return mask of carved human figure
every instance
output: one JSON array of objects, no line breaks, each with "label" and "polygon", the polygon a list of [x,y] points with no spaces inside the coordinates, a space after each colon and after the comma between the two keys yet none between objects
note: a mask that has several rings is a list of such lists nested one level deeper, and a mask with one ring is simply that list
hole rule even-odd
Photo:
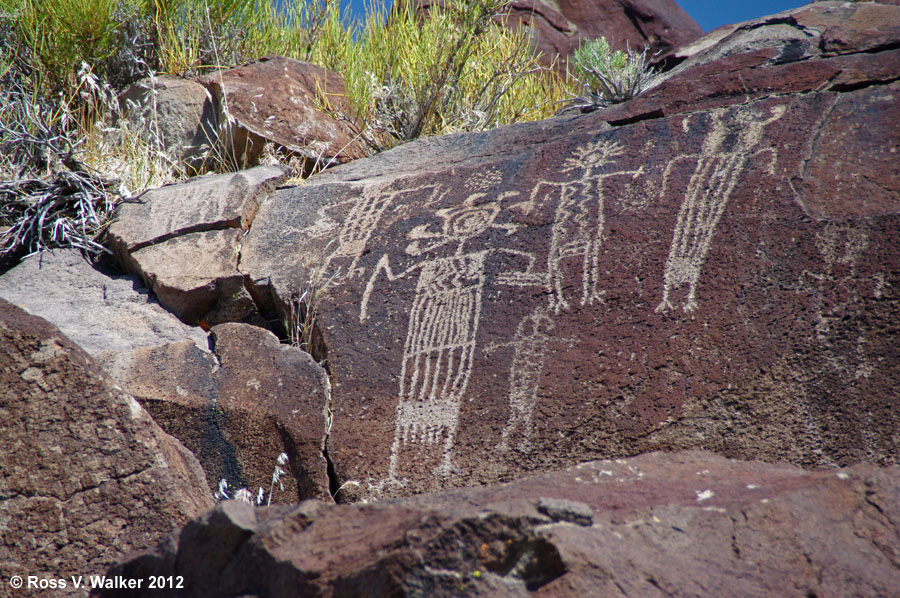
[{"label": "carved human figure", "polygon": [[484,350],[489,353],[501,347],[513,347],[513,352],[509,377],[509,404],[510,414],[502,434],[501,441],[497,448],[502,452],[507,452],[511,447],[512,439],[517,436],[520,440],[515,446],[518,450],[527,452],[531,446],[530,440],[534,431],[533,416],[538,400],[538,389],[544,366],[549,343],[552,339],[551,333],[556,323],[543,306],[539,306],[519,323],[511,341],[504,343],[493,343]]},{"label": "carved human figure", "polygon": [[709,250],[716,227],[747,163],[753,156],[761,152],[772,152],[774,161],[777,157],[773,148],[754,151],[761,142],[766,126],[782,117],[786,106],[775,106],[768,118],[760,119],[749,109],[742,109],[737,112],[733,125],[726,122],[726,110],[714,112],[712,130],[704,140],[699,154],[686,154],[677,157],[669,163],[664,175],[663,190],[667,190],[671,172],[683,162],[696,162],[678,216],[664,272],[664,286],[662,299],[655,312],[664,312],[674,308],[671,296],[674,291],[685,284],[689,287],[682,307],[685,312],[694,311],[698,305],[696,295],[700,272]]},{"label": "carved human figure", "polygon": [[[387,482],[400,483],[401,452],[405,450],[426,449],[432,446],[440,447],[440,460],[433,472],[443,478],[455,471],[452,461],[452,449],[455,439],[461,403],[472,371],[485,282],[485,262],[490,250],[465,251],[465,242],[494,227],[507,228],[494,222],[500,210],[499,199],[484,202],[485,193],[474,193],[459,207],[438,210],[436,214],[442,221],[437,229],[424,224],[410,231],[406,254],[424,259],[402,272],[394,274],[386,254],[382,257],[370,279],[363,297],[360,318],[364,321],[374,285],[383,271],[390,282],[419,271],[402,358],[396,422]],[[439,257],[427,257],[446,245],[456,245],[452,254]]]},{"label": "carved human figure", "polygon": [[555,327],[554,316],[573,307],[567,281],[571,269],[580,270],[581,288],[579,302],[581,306],[602,302],[603,290],[600,285],[599,268],[600,251],[605,235],[606,182],[615,177],[625,177],[629,184],[628,209],[637,209],[647,203],[645,198],[634,197],[633,185],[644,172],[643,168],[615,170],[613,161],[625,153],[620,144],[600,138],[576,149],[560,168],[561,181],[543,181],[536,185],[528,200],[513,206],[528,215],[541,206],[552,206],[553,218],[546,270],[538,270],[535,256],[529,252],[508,251],[524,259],[525,269],[518,271],[510,271],[497,276],[494,283],[520,287],[537,286],[547,290],[548,305],[538,307],[521,320],[511,342],[491,344],[486,350],[491,351],[508,345],[514,348],[509,376],[509,416],[498,447],[502,453],[511,449],[513,438],[517,435],[516,449],[527,452],[534,431],[533,414],[537,404],[539,385],[547,355],[547,344],[552,341],[572,343],[573,339],[562,339],[549,333]]},{"label": "carved human figure", "polygon": [[603,182],[609,177],[627,175],[637,178],[644,169],[603,172],[625,150],[617,143],[602,139],[577,149],[564,163],[560,171],[562,182],[542,181],[535,186],[528,201],[519,204],[519,208],[529,214],[538,204],[555,203],[546,275],[550,293],[550,307],[556,314],[571,309],[570,299],[567,295],[567,264],[573,261],[580,266],[581,290],[579,303],[583,306],[603,301],[599,278],[599,256],[604,234],[605,220]]}]

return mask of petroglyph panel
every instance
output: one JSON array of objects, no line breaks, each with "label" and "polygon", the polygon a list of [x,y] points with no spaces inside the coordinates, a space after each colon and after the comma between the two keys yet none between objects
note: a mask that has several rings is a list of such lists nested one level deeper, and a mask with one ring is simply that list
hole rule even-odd
[{"label": "petroglyph panel", "polygon": [[[686,313],[697,309],[697,284],[717,226],[749,160],[755,153],[767,126],[779,120],[785,113],[785,106],[774,106],[767,118],[759,118],[750,107],[737,111],[732,119],[726,119],[728,111],[714,111],[712,130],[705,138],[700,153],[695,155],[679,155],[668,166],[664,177],[663,192],[667,192],[667,181],[673,168],[683,161],[696,164],[680,208],[663,276],[664,286],[662,299],[655,311],[664,312],[676,308],[672,295],[678,289],[687,284],[686,294],[681,306]],[[773,153],[772,164],[777,157],[773,150],[764,150]]]},{"label": "petroglyph panel", "polygon": [[853,345],[854,351],[836,351],[834,338],[843,338],[841,328],[845,327],[865,298],[879,298],[882,292],[885,276],[882,272],[862,277],[858,271],[858,265],[870,242],[870,232],[864,226],[829,223],[815,235],[815,245],[821,259],[821,268],[803,270],[798,280],[798,291],[811,297],[811,304],[813,309],[815,337],[831,369],[850,379],[869,378],[875,368],[866,358],[868,339],[861,335],[843,341]]},{"label": "petroglyph panel", "polygon": [[[510,343],[496,343],[488,347],[513,346],[514,350],[509,372],[509,417],[498,448],[505,453],[511,448],[511,439],[514,434],[520,439],[514,447],[521,451],[528,451],[534,430],[533,413],[537,403],[540,380],[547,356],[547,345],[553,338],[549,332],[555,327],[554,317],[572,309],[574,300],[581,307],[602,303],[605,291],[601,288],[599,258],[605,232],[605,183],[615,177],[625,177],[628,183],[634,181],[644,173],[644,168],[616,170],[614,162],[625,153],[621,145],[601,139],[578,148],[564,161],[561,173],[566,180],[559,182],[542,181],[534,188],[527,201],[516,204],[515,208],[527,214],[542,206],[554,206],[546,271],[535,270],[537,259],[533,254],[521,251],[510,252],[527,259],[525,270],[502,273],[496,280],[499,284],[514,286],[544,286],[548,304],[538,307],[521,320]],[[581,292],[573,298],[567,289],[570,279],[569,264],[580,271]],[[648,204],[648,199],[639,198],[629,192],[627,208],[632,212]],[[555,339],[572,345],[575,339]]]},{"label": "petroglyph panel", "polygon": [[[629,103],[570,117],[418,142],[319,175],[294,190],[281,190],[261,207],[242,252],[241,265],[249,264],[253,237],[271,262],[284,261],[293,271],[278,278],[260,266],[246,273],[256,288],[278,300],[321,254],[328,260],[327,276],[339,271],[342,279],[325,293],[316,320],[333,386],[333,423],[329,451],[341,483],[348,481],[347,500],[402,495],[506,479],[603,455],[621,456],[645,451],[713,447],[728,454],[815,463],[856,457],[864,427],[876,435],[865,444],[873,459],[886,459],[895,418],[897,292],[900,288],[897,202],[886,161],[895,144],[888,138],[875,167],[846,175],[869,177],[867,184],[839,188],[821,155],[840,161],[844,139],[857,157],[874,147],[869,130],[895,131],[897,83],[843,91],[770,93],[760,96],[706,95],[696,110],[675,93],[667,105],[653,103],[671,87],[660,86]],[[882,187],[878,204],[846,191]],[[736,85],[737,61],[721,77]],[[280,219],[292,226],[265,230]],[[798,414],[787,423],[781,413]]]}]

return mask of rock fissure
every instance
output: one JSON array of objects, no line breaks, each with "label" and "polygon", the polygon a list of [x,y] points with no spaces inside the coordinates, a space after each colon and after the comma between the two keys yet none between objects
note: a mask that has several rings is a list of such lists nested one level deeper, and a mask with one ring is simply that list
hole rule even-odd
[{"label": "rock fissure", "polygon": [[201,223],[162,235],[158,237],[137,243],[129,247],[129,252],[134,253],[144,249],[156,246],[193,234],[207,232],[240,229],[241,227],[239,222],[214,222],[212,223]]},{"label": "rock fissure", "polygon": [[[736,559],[741,560],[742,556],[740,548],[737,541],[738,527],[737,515],[729,515],[732,524],[731,537],[731,549]],[[746,514],[741,510],[740,514],[746,523]]]},{"label": "rock fissure", "polygon": [[[829,122],[839,103],[840,96],[835,92],[834,96],[827,110],[816,121],[809,139],[808,143],[803,145],[805,150],[801,157],[797,169],[798,176],[795,178],[802,180],[805,178],[808,165],[815,158],[817,147],[825,131],[825,125]],[[794,186],[794,177],[788,175],[786,179],[792,191],[794,201],[800,206],[806,216],[810,217],[814,216],[810,213],[808,204],[801,199],[801,192]]]},{"label": "rock fissure", "polygon": [[900,81],[900,76],[898,76],[889,78],[866,80],[835,84],[827,88],[830,91],[844,93],[856,91],[872,87],[889,85],[898,81]]},{"label": "rock fissure", "polygon": [[864,499],[866,504],[873,508],[887,521],[892,525],[896,527],[897,522],[891,520],[891,519],[881,506],[871,499],[871,496],[876,492],[867,490],[864,493]]},{"label": "rock fissure", "polygon": [[854,51],[850,51],[843,55],[866,54],[875,54],[900,49],[900,41],[890,41],[883,44],[861,50]]}]

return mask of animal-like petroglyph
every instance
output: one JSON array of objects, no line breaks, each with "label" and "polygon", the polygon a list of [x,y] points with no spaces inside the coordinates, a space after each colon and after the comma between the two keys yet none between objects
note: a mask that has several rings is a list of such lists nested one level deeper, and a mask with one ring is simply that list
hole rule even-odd
[{"label": "animal-like petroglyph", "polygon": [[[664,312],[674,308],[671,297],[674,291],[683,285],[689,286],[683,306],[685,312],[694,311],[698,306],[696,295],[701,270],[707,256],[716,227],[747,163],[753,156],[761,152],[772,152],[773,162],[778,158],[773,148],[767,148],[754,152],[761,142],[766,126],[780,119],[786,111],[785,106],[774,106],[768,119],[760,119],[749,109],[738,109],[732,125],[726,122],[726,109],[714,113],[712,130],[705,139],[699,154],[678,156],[667,165],[663,180],[664,193],[673,168],[683,161],[696,162],[678,216],[663,276],[664,284],[662,301],[656,308],[656,312]],[[737,131],[735,138],[729,136],[729,130]]]}]

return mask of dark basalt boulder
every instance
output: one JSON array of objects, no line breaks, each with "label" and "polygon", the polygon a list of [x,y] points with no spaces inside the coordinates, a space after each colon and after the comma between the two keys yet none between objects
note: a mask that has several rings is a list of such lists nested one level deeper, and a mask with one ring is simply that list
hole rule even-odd
[{"label": "dark basalt boulder", "polygon": [[[71,588],[45,584],[103,572],[113,563],[131,553],[154,545],[175,527],[213,507],[212,496],[197,460],[175,439],[164,433],[133,398],[123,392],[106,376],[92,358],[50,324],[0,298],[0,516],[0,576],[5,587],[13,575],[34,579],[21,595],[64,596],[79,595]],[[14,585],[8,595],[18,595]]]},{"label": "dark basalt boulder", "polygon": [[503,485],[463,489],[394,501],[348,506],[308,501],[297,506],[262,509],[231,501],[187,524],[163,544],[110,570],[108,574],[136,580],[159,576],[184,579],[181,591],[99,591],[102,597],[227,596],[425,597],[442,596],[493,597],[620,596],[710,596],[807,598],[811,596],[895,597],[900,583],[900,470],[895,466],[883,469],[867,465],[838,470],[806,471],[790,466],[726,460],[703,452],[656,453],[626,460],[592,462]]}]

